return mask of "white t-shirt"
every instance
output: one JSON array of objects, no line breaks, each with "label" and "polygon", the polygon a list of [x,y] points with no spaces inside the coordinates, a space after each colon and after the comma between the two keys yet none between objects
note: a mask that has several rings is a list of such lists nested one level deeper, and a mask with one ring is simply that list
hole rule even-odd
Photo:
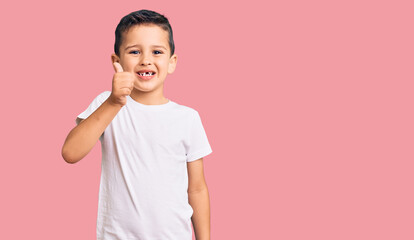
[{"label": "white t-shirt", "polygon": [[[191,219],[193,210],[188,201],[188,184],[187,163],[206,156],[212,151],[199,115],[196,110],[176,103],[170,100],[167,104],[155,105],[144,105],[127,96],[127,101],[100,137],[102,152],[101,173],[97,222],[97,240],[192,240]],[[97,96],[85,111],[77,117],[84,120],[97,109],[109,96],[112,92],[106,91]]]}]

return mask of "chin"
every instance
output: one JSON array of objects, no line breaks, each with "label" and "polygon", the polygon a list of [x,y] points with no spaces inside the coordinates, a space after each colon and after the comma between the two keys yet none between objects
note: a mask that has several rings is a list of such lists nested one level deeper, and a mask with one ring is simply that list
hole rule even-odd
[{"label": "chin", "polygon": [[152,86],[144,87],[146,86],[135,86],[135,89],[141,92],[151,92],[156,90],[158,89]]}]

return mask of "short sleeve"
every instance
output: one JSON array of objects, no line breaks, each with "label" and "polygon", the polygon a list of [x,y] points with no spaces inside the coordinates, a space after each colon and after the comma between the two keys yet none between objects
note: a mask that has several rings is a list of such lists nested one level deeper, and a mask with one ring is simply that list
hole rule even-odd
[{"label": "short sleeve", "polygon": [[110,91],[106,91],[104,92],[103,92],[96,97],[95,98],[90,104],[87,109],[78,115],[76,121],[75,119],[77,125],[78,123],[79,125],[80,121],[79,119],[85,119],[89,117],[105,100],[110,96],[111,92]]},{"label": "short sleeve", "polygon": [[190,124],[190,129],[187,140],[185,145],[186,149],[187,162],[191,162],[197,160],[210,154],[212,150],[210,145],[204,128],[200,117],[199,113],[196,111]]}]

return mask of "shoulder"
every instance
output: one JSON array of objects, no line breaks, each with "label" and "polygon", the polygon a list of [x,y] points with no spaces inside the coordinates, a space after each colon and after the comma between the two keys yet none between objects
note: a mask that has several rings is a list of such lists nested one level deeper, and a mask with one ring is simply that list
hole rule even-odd
[{"label": "shoulder", "polygon": [[96,98],[98,101],[102,102],[104,101],[110,96],[111,92],[112,91],[103,91],[105,92],[101,92]]},{"label": "shoulder", "polygon": [[173,101],[174,103],[174,109],[178,111],[184,115],[190,118],[197,118],[199,115],[198,111],[195,109],[191,107],[181,104],[178,103]]},{"label": "shoulder", "polygon": [[101,94],[95,95],[95,97],[92,102],[94,104],[101,104],[110,96],[111,92],[112,91],[102,91],[104,92],[99,93]]}]

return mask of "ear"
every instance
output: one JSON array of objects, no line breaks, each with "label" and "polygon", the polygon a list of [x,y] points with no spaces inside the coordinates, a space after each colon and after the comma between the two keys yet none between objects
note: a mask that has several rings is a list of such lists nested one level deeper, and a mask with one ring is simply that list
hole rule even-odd
[{"label": "ear", "polygon": [[175,70],[177,62],[177,55],[175,54],[173,54],[170,58],[169,62],[168,71],[169,74],[172,74]]},{"label": "ear", "polygon": [[112,54],[111,55],[111,59],[112,63],[116,62],[120,63],[120,58],[114,53]]}]

